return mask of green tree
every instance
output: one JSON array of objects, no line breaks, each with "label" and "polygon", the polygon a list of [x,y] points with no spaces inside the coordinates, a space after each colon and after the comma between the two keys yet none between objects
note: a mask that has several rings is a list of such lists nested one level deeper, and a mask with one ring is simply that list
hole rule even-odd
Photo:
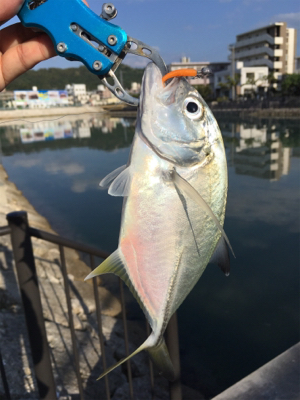
[{"label": "green tree", "polygon": [[196,90],[198,91],[205,101],[210,100],[211,100],[213,96],[213,92],[211,86],[209,85],[195,85]]},{"label": "green tree", "polygon": [[[101,80],[96,75],[92,73],[84,66],[81,66],[77,68],[67,68],[63,69],[59,68],[55,68],[32,70],[27,71],[26,73],[20,76],[8,85],[7,90],[31,90],[33,86],[37,86],[39,90],[64,89],[67,84],[79,83],[86,84],[87,91],[95,90],[100,83],[101,85]],[[143,69],[134,69],[122,63],[117,70],[116,75],[119,80],[123,80],[123,85],[125,89],[130,89],[131,85],[131,82],[141,82],[144,71]]]},{"label": "green tree", "polygon": [[228,88],[230,89],[234,88],[235,96],[234,96],[236,99],[237,90],[237,86],[240,85],[240,74],[236,73],[235,72],[234,77],[229,76],[226,76],[227,84],[228,84]]},{"label": "green tree", "polygon": [[288,74],[286,75],[285,75],[281,86],[283,94],[287,95],[291,95],[296,96],[300,95],[300,74]]}]

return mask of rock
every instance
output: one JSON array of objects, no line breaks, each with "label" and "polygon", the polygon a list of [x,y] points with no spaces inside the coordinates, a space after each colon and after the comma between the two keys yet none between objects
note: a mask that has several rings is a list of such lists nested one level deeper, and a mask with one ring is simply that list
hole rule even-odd
[{"label": "rock", "polygon": [[[84,312],[89,313],[96,311],[96,306],[93,287],[85,282],[78,281],[74,280],[72,283],[72,294],[71,294],[74,299],[75,295],[80,302],[84,310]],[[102,314],[110,316],[116,316],[121,313],[121,304],[119,300],[114,296],[104,287],[98,286],[98,293],[100,301],[101,310]]]},{"label": "rock", "polygon": [[[157,382],[155,382],[155,387],[153,393],[151,387],[150,378],[149,376],[145,377],[145,376],[141,378],[137,378],[133,379],[133,392],[135,400],[144,400],[148,399],[161,400],[169,400],[168,383],[164,385],[157,385]],[[128,381],[123,386],[119,387],[115,392],[111,400],[131,400]]]}]

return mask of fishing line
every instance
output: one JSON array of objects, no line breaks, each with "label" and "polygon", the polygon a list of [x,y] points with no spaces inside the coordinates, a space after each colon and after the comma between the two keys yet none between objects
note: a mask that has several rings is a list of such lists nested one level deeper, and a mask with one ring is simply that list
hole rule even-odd
[{"label": "fishing line", "polygon": [[[7,120],[0,122],[0,125],[9,122],[9,123],[12,122],[20,121],[33,124],[35,123],[44,122],[49,122],[56,121],[60,119],[64,118],[68,116],[77,116],[87,114],[101,114],[101,112],[100,111],[96,112],[92,112],[92,111],[90,112],[85,112],[77,114],[68,114],[61,116],[57,118],[50,119],[46,119],[34,121],[31,121],[23,119],[19,119]],[[104,112],[103,114],[105,114]]]}]

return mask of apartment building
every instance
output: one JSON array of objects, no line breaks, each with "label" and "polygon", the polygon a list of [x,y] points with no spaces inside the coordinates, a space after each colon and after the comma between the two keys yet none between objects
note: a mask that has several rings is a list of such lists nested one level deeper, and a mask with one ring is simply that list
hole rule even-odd
[{"label": "apartment building", "polygon": [[245,67],[262,66],[268,67],[269,73],[273,73],[276,79],[281,80],[283,74],[294,74],[295,67],[296,45],[296,29],[292,28],[287,28],[287,24],[284,22],[277,22],[266,26],[243,33],[236,36],[236,42],[230,46],[231,54],[229,57],[230,60],[243,61]]},{"label": "apartment building", "polygon": [[170,64],[168,66],[169,71],[174,71],[174,70],[190,68],[200,71],[204,67],[208,67],[213,75],[203,78],[198,78],[190,79],[190,84],[194,85],[213,84],[214,80],[213,76],[215,72],[221,71],[227,69],[230,63],[228,62],[211,62],[205,61],[195,62],[191,62],[189,57],[182,57],[180,62],[173,62]]},{"label": "apartment building", "polygon": [[[250,67],[245,67],[243,61],[236,61],[234,67],[234,73],[240,75],[240,81],[236,88],[235,96],[246,96],[250,95],[252,96],[255,94],[263,96],[269,86],[267,78],[269,72],[268,67],[264,66]],[[214,92],[216,97],[220,97],[224,96],[228,97],[232,99],[232,89],[225,86],[227,82],[227,77],[232,77],[233,73],[232,69],[232,65],[229,65],[226,70],[219,71],[214,74]]]}]

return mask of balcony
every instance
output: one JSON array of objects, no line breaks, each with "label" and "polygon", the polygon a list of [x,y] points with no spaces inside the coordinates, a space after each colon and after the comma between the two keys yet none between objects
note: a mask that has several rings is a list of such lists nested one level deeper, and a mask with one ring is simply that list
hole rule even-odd
[{"label": "balcony", "polygon": [[266,66],[273,70],[274,66],[273,62],[267,59],[261,58],[261,59],[244,62],[244,66],[246,67],[259,66]]},{"label": "balcony", "polygon": [[283,50],[281,49],[275,49],[274,52],[274,56],[277,57],[282,57],[283,55]]},{"label": "balcony", "polygon": [[[242,40],[230,45],[236,48],[239,48],[251,45],[256,43],[267,42],[273,45],[276,44],[281,44],[283,43],[283,38],[278,37],[276,38],[275,38],[270,35],[266,33],[266,34],[261,35],[249,38],[249,39]],[[281,39],[282,41],[282,42],[278,41],[277,39]]]},{"label": "balcony", "polygon": [[275,61],[274,64],[274,68],[277,69],[281,69],[283,67],[282,62],[283,61]]},{"label": "balcony", "polygon": [[[259,46],[261,47],[251,49],[249,50],[244,50],[237,52],[236,50],[235,55],[235,59],[238,60],[249,57],[253,56],[266,54],[272,57],[274,57],[274,51],[276,50],[273,50],[268,47],[264,46]],[[229,55],[227,59],[232,60],[232,55]]]}]

